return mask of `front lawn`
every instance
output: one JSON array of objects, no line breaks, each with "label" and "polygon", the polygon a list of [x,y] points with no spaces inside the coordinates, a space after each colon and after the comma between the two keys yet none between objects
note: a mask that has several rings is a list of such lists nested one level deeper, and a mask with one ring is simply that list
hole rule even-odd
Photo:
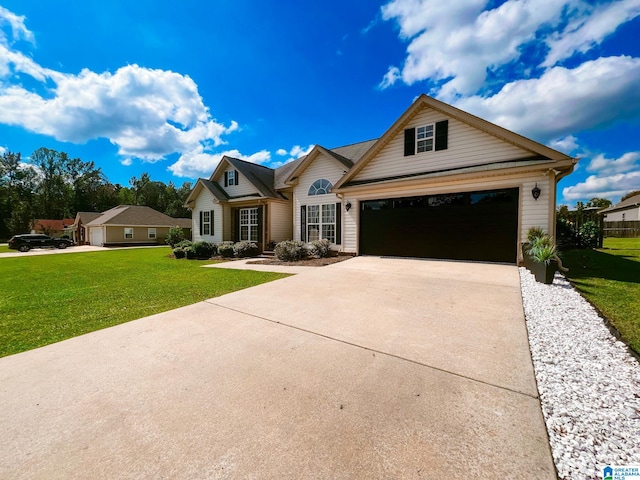
[{"label": "front lawn", "polygon": [[604,238],[604,248],[596,250],[574,250],[563,253],[562,258],[564,264],[571,270],[565,274],[581,293],[604,314],[621,334],[623,338],[636,352],[640,353],[640,238]]},{"label": "front lawn", "polygon": [[86,333],[183,306],[287,276],[283,274],[251,271],[199,268],[210,261],[176,260],[168,257],[171,249],[167,248],[129,249],[84,253],[0,258],[0,357],[28,350]]}]

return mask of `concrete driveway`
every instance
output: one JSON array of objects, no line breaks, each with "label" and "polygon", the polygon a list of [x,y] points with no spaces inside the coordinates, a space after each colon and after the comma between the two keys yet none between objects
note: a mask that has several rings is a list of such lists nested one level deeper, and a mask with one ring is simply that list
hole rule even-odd
[{"label": "concrete driveway", "polygon": [[516,266],[367,257],[359,257],[331,266],[313,269],[300,274],[0,360],[0,478],[186,478],[392,478],[520,478],[527,479],[556,478],[539,404],[525,328]]}]

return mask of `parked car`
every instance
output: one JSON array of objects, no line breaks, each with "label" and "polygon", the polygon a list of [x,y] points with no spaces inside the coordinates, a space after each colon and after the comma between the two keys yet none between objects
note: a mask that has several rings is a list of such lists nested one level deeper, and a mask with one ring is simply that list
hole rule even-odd
[{"label": "parked car", "polygon": [[55,238],[41,234],[24,234],[20,235],[16,235],[10,238],[7,246],[11,249],[18,250],[22,252],[26,252],[33,248],[55,248],[64,249],[75,244],[74,242],[66,238]]}]

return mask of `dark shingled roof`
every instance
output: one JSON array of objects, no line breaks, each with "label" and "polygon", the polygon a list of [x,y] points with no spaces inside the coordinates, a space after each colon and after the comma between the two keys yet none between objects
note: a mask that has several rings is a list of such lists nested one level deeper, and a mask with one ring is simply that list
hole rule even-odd
[{"label": "dark shingled roof", "polygon": [[221,200],[227,200],[229,197],[222,187],[216,182],[213,182],[207,179],[200,178],[199,180],[212,194],[216,199]]},{"label": "dark shingled roof", "polygon": [[241,173],[250,180],[253,185],[256,186],[262,195],[266,197],[276,198],[280,198],[274,187],[274,170],[268,167],[249,162],[231,157],[225,156],[226,160]]}]

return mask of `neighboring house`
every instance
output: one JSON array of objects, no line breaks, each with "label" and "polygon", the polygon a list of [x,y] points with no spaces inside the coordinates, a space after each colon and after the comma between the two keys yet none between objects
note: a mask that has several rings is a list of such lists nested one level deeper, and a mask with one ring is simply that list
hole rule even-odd
[{"label": "neighboring house", "polygon": [[[191,219],[178,219],[170,217],[149,207],[143,206],[121,205],[104,212],[95,218],[84,223],[85,233],[85,241],[92,245],[100,246],[113,245],[140,245],[163,244],[165,236],[170,228],[177,226],[183,227],[187,222],[191,224]],[[86,214],[82,212],[77,215],[76,222],[80,223]]]},{"label": "neighboring house", "polygon": [[185,203],[192,210],[194,240],[223,241],[253,240],[263,246],[267,243],[290,239],[308,242],[320,238],[328,238],[335,249],[348,253],[507,262],[514,263],[522,259],[521,245],[531,227],[540,227],[555,235],[555,199],[557,182],[572,171],[578,160],[422,94],[379,139],[331,149],[318,145],[306,156],[274,170],[225,156],[209,179],[199,179]]},{"label": "neighboring house", "polygon": [[71,219],[53,220],[51,219],[37,219],[33,221],[31,231],[32,234],[43,234],[58,238],[67,233],[68,228],[72,226],[75,220]]},{"label": "neighboring house", "polygon": [[82,245],[89,244],[89,238],[86,225],[93,220],[94,220],[102,215],[101,213],[93,212],[78,212],[72,226],[71,235],[72,240],[78,245]]},{"label": "neighboring house", "polygon": [[604,209],[599,212],[603,217],[604,222],[635,221],[640,221],[640,193],[624,200],[613,206]]}]

